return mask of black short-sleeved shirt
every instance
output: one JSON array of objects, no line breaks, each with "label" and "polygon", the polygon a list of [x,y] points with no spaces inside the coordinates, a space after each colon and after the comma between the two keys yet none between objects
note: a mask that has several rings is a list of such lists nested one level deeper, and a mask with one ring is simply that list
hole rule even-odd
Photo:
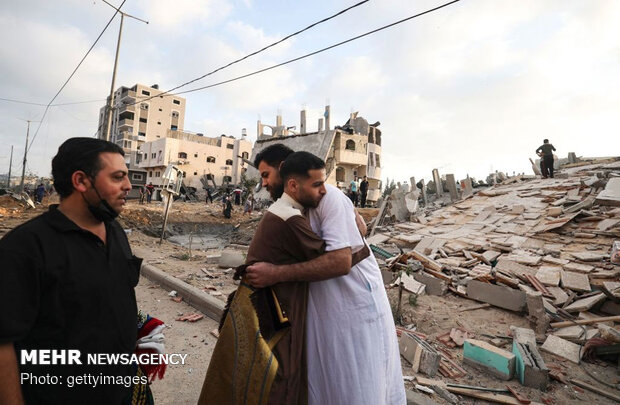
[{"label": "black short-sleeved shirt", "polygon": [[541,145],[536,151],[536,153],[542,152],[544,156],[553,156],[553,151],[555,151],[556,150],[552,144],[548,143]]},{"label": "black short-sleeved shirt", "polygon": [[128,376],[132,374],[131,366],[87,366],[87,353],[133,353],[137,336],[137,308],[134,289],[138,282],[141,260],[132,255],[126,235],[118,223],[114,221],[106,224],[106,245],[94,234],[79,227],[58,210],[55,205],[49,211],[17,227],[0,240],[0,344],[13,342],[19,363],[21,350],[44,349],[78,349],[84,366],[19,364],[20,373],[31,373],[37,376],[49,374],[63,377],[65,384],[21,384],[27,404],[59,403],[119,404],[130,390],[122,384],[81,385],[68,388],[66,380],[67,376],[94,375]]}]

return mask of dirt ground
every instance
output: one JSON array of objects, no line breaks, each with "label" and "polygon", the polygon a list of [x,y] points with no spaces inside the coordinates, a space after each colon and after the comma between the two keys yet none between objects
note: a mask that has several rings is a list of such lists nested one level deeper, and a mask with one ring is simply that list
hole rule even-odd
[{"label": "dirt ground", "polygon": [[[163,209],[162,203],[141,204],[131,201],[119,219],[127,233],[133,249],[149,263],[223,300],[236,288],[230,269],[221,269],[217,266],[219,255],[224,248],[245,251],[261,214],[242,215],[242,207],[235,207],[231,220],[223,217],[220,204],[188,203],[175,202],[172,206],[168,226],[172,237],[193,234],[191,252],[188,242],[184,247],[166,240],[159,246]],[[595,394],[553,381],[548,391],[544,392],[522,386],[515,380],[503,382],[462,364],[462,348],[446,348],[435,338],[455,327],[461,327],[475,334],[475,338],[488,340],[493,337],[510,335],[510,326],[531,327],[524,315],[492,307],[460,312],[479,303],[447,293],[442,297],[423,295],[414,300],[405,291],[402,298],[402,324],[427,335],[430,343],[436,347],[443,347],[469,375],[452,382],[498,388],[510,386],[531,400],[556,404],[615,403]],[[187,365],[170,367],[164,380],[154,382],[153,389],[157,403],[168,404],[190,404],[196,401],[215,341],[209,332],[217,326],[215,321],[205,318],[195,323],[186,323],[173,320],[180,314],[195,311],[184,303],[173,303],[165,290],[142,278],[136,292],[140,308],[164,321],[168,326],[165,333],[167,353],[189,353]],[[584,366],[600,379],[614,385],[618,384],[618,368],[612,364],[604,363],[577,365],[543,352],[546,363],[559,367],[570,378],[592,381],[583,370]],[[0,236],[19,224],[45,211],[49,200],[35,209],[25,209],[5,196],[0,196]],[[387,290],[392,306],[396,309],[398,297],[397,288]],[[481,404],[485,401],[461,397],[460,404]],[[403,375],[413,376],[410,365],[403,359]],[[196,247],[202,239],[209,239],[203,247]],[[508,347],[512,340],[499,338]],[[448,403],[437,396],[432,396],[439,403]],[[411,382],[406,382],[407,389],[415,390]],[[434,378],[447,380],[439,375]]]}]

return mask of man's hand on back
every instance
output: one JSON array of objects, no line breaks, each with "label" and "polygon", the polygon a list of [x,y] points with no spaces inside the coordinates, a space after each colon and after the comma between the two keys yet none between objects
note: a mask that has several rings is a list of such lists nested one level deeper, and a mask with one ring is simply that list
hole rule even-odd
[{"label": "man's hand on back", "polygon": [[270,286],[280,282],[278,277],[279,273],[276,265],[265,262],[257,262],[247,267],[245,278],[249,284],[256,288],[262,288]]}]

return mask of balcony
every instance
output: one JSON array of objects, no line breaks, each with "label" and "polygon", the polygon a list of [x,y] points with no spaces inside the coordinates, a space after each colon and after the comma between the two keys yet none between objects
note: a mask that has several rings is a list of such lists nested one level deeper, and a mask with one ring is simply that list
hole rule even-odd
[{"label": "balcony", "polygon": [[337,163],[340,164],[363,165],[366,165],[368,161],[368,157],[366,152],[359,152],[347,149],[337,149],[335,152],[335,158]]},{"label": "balcony", "polygon": [[381,178],[381,168],[379,167],[368,166],[367,169],[367,174],[365,174],[369,177],[367,178],[380,180]]},{"label": "balcony", "polygon": [[128,99],[125,101],[128,101],[135,102],[136,94],[136,92],[131,90],[127,90],[129,91],[122,92],[120,96],[120,100]]},{"label": "balcony", "polygon": [[126,127],[133,127],[134,124],[134,120],[130,119],[123,119],[118,122],[118,126],[119,128]]},{"label": "balcony", "polygon": [[128,105],[121,105],[118,109],[119,114],[121,114],[125,112],[130,112],[135,113],[136,111],[136,105],[134,104],[130,104]]}]

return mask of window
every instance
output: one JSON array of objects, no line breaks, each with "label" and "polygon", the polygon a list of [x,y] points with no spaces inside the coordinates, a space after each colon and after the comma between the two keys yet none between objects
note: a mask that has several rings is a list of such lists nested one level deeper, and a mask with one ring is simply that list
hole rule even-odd
[{"label": "window", "polygon": [[229,166],[232,166],[233,164],[233,160],[229,159],[227,159],[225,164]]},{"label": "window", "polygon": [[144,110],[148,110],[148,106],[149,108],[148,104],[144,103],[141,103],[140,108],[140,109]]},{"label": "window", "polygon": [[155,159],[157,155],[155,154],[157,153],[152,153],[151,156],[152,159]]},{"label": "window", "polygon": [[158,111],[161,112],[163,111],[162,108],[159,108]]},{"label": "window", "polygon": [[173,104],[179,105],[181,104],[180,100],[173,99]]},{"label": "window", "polygon": [[206,176],[207,180],[213,180],[214,178],[213,174],[207,174]]},{"label": "window", "polygon": [[179,112],[175,111],[173,111],[171,115],[172,115],[173,118],[179,118]]},{"label": "window", "polygon": [[380,162],[380,158],[379,154],[375,154],[376,163],[376,167],[381,167]]},{"label": "window", "polygon": [[374,143],[374,134],[372,129],[370,132],[369,130],[368,141],[370,143]]},{"label": "window", "polygon": [[375,166],[374,153],[370,152],[369,155],[369,164],[367,165],[371,166]]},{"label": "window", "polygon": [[198,157],[198,153],[195,153],[194,156],[194,158],[197,158]]},{"label": "window", "polygon": [[241,158],[248,159],[249,157],[249,156],[248,152],[243,152],[241,156],[243,157]]},{"label": "window", "polygon": [[178,126],[176,125],[171,125],[171,130],[175,131],[178,130]]},{"label": "window", "polygon": [[234,144],[228,144],[226,145],[227,149],[234,149]]},{"label": "window", "polygon": [[337,167],[336,170],[336,181],[339,182],[344,182],[345,180],[345,169],[342,167]]},{"label": "window", "polygon": [[131,148],[131,141],[124,141],[124,145],[122,145],[126,148]]},{"label": "window", "polygon": [[187,159],[187,153],[183,152],[179,152],[178,154],[178,158],[181,159]]},{"label": "window", "polygon": [[132,173],[132,180],[140,181],[143,180],[143,174],[139,173]]},{"label": "window", "polygon": [[150,92],[145,90],[143,90],[142,89],[141,94],[146,96],[150,96]]},{"label": "window", "polygon": [[138,136],[146,137],[144,136],[146,136],[145,132],[138,132]]},{"label": "window", "polygon": [[158,121],[157,124],[160,125],[161,125],[161,121]]},{"label": "window", "polygon": [[231,182],[232,180],[231,176],[224,176],[223,179],[224,182]]},{"label": "window", "polygon": [[147,123],[147,119],[145,118],[140,118],[139,121],[141,123]]},{"label": "window", "polygon": [[193,175],[195,176],[199,173],[196,172],[194,172]]},{"label": "window", "polygon": [[153,171],[149,171],[148,173],[148,177],[153,177]]},{"label": "window", "polygon": [[137,153],[136,158],[136,164],[139,164],[140,163],[142,159],[142,155],[141,153]]},{"label": "window", "polygon": [[347,140],[346,143],[345,149],[354,151],[356,149],[355,144],[356,143],[352,140]]},{"label": "window", "polygon": [[155,177],[160,177],[160,171],[155,171]]},{"label": "window", "polygon": [[206,162],[209,163],[215,163],[216,161],[215,157],[211,156],[210,156],[206,158]]}]

